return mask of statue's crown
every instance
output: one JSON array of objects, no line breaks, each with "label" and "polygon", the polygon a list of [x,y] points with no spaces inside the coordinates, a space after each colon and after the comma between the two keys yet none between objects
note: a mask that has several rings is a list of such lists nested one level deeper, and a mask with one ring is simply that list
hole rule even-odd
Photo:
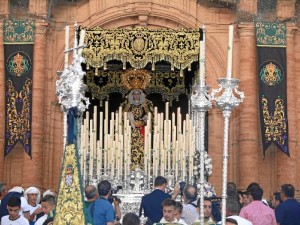
[{"label": "statue's crown", "polygon": [[151,79],[151,76],[149,75],[147,70],[129,70],[122,74],[122,82],[125,87],[130,90],[133,89],[145,89],[148,85]]}]

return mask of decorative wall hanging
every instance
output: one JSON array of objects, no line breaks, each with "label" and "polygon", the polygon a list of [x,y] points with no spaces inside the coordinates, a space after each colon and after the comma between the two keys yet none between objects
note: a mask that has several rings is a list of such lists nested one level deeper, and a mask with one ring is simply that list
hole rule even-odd
[{"label": "decorative wall hanging", "polygon": [[286,154],[289,155],[288,140],[288,129],[287,106],[287,95],[286,91],[287,87],[286,50],[286,25],[282,23],[256,22],[255,24],[256,30],[258,61],[258,75],[259,97],[259,103],[261,126],[262,139],[264,155],[268,147],[273,143]]},{"label": "decorative wall hanging", "polygon": [[33,70],[33,46],[34,42],[35,20],[4,20],[4,45],[5,67],[5,138],[5,150],[4,154],[5,156],[10,153],[18,142],[22,144],[27,154],[31,157],[31,140],[32,104],[32,88],[33,82],[32,78]]}]

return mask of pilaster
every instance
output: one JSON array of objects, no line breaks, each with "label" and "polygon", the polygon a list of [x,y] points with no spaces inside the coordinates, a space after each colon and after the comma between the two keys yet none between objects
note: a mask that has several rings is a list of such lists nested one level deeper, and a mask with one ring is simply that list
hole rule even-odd
[{"label": "pilaster", "polygon": [[283,183],[289,183],[293,184],[297,180],[296,161],[298,157],[297,148],[297,123],[296,108],[298,100],[294,97],[297,92],[297,82],[294,81],[300,81],[300,80],[295,72],[295,62],[294,43],[295,33],[297,29],[295,26],[287,24],[287,38],[286,36],[287,43],[286,47],[287,67],[287,75],[286,73],[287,81],[287,105],[288,119],[289,133],[288,131],[289,139],[289,147],[290,157],[283,153],[277,149],[278,161],[278,171],[277,175],[278,181],[277,187],[279,188]]},{"label": "pilaster", "polygon": [[244,93],[246,97],[245,100],[245,104],[241,104],[239,110],[239,152],[238,156],[239,168],[239,182],[238,186],[242,189],[246,188],[248,184],[255,181],[258,182],[258,156],[259,142],[258,121],[257,86],[256,63],[256,55],[255,32],[253,22],[239,24],[238,29],[240,41],[240,59],[239,63],[240,83],[240,88]]},{"label": "pilaster", "polygon": [[[45,56],[46,48],[46,36],[47,32],[48,24],[42,21],[36,21],[35,39],[34,48],[33,78],[32,111],[32,158],[30,161],[25,155],[24,159],[25,163],[23,164],[23,168],[22,185],[25,187],[33,184],[34,183],[37,187],[41,187],[42,183],[43,153],[43,143],[44,121],[45,117],[44,113],[45,97],[45,66],[46,54]],[[30,167],[30,170],[27,168]]]}]

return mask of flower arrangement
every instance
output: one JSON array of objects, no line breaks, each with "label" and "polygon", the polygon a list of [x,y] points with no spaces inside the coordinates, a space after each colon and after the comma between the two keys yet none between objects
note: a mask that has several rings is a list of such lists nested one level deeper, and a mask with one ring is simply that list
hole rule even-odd
[{"label": "flower arrangement", "polygon": [[[208,198],[211,198],[216,197],[216,192],[214,186],[207,182],[204,182],[204,196]],[[200,185],[198,182],[197,186],[198,192],[200,192]],[[201,193],[197,193],[199,194]]]},{"label": "flower arrangement", "polygon": [[[207,179],[212,173],[212,160],[211,158],[205,150],[204,152],[204,174],[206,178]],[[196,182],[199,180],[200,176],[200,152],[198,151],[196,151],[194,157],[194,178]]]}]

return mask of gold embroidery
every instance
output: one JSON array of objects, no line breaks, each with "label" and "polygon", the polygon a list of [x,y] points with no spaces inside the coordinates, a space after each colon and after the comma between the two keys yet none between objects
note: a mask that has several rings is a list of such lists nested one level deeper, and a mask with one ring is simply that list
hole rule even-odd
[{"label": "gold embroidery", "polygon": [[287,127],[285,118],[284,107],[284,101],[281,99],[276,99],[275,102],[275,107],[274,116],[270,115],[268,108],[268,101],[264,96],[262,99],[262,106],[263,116],[265,127],[265,132],[264,134],[268,142],[276,142],[281,145],[284,145],[285,140],[283,136],[283,135],[286,131],[286,127]]},{"label": "gold embroidery", "polygon": [[164,60],[171,63],[171,65],[179,69],[184,69],[190,66],[194,61],[198,61],[200,42],[200,33],[198,29],[190,30],[181,29],[177,31],[167,29],[155,30],[151,30],[145,27],[135,28],[131,30],[123,29],[109,29],[105,30],[99,27],[96,27],[92,29],[85,29],[86,31],[85,41],[86,46],[83,50],[82,54],[86,61],[88,71],[90,66],[96,68],[96,72],[110,60],[120,60],[124,63],[129,62],[133,68],[140,69],[144,68],[149,63],[155,64],[154,63]]},{"label": "gold embroidery", "polygon": [[54,224],[65,225],[72,225],[85,224],[83,198],[80,185],[80,176],[77,165],[78,161],[76,153],[75,145],[72,144],[67,146],[64,152],[63,168],[62,169],[61,178],[58,197],[56,209],[56,214]]},{"label": "gold embroidery", "polygon": [[[31,129],[30,124],[30,116],[31,118],[30,111],[30,87],[32,84],[31,80],[27,79],[22,89],[19,94],[15,89],[11,80],[7,81],[8,98],[7,107],[7,114],[6,129],[7,136],[6,136],[8,143],[8,147],[14,145],[16,141],[21,141],[24,146],[28,145],[30,136],[28,133]],[[22,109],[19,113],[16,106],[17,102],[22,102]]]}]

